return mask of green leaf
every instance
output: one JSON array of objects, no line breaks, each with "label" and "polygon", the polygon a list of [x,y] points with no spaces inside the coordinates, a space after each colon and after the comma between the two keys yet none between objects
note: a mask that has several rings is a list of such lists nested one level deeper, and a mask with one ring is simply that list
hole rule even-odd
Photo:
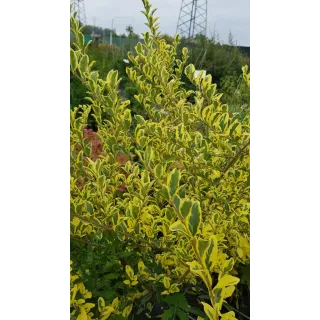
[{"label": "green leaf", "polygon": [[180,206],[180,207],[179,211],[181,215],[185,218],[187,217],[190,212],[192,206],[192,202],[188,200],[180,200],[183,201],[181,205]]},{"label": "green leaf", "polygon": [[188,308],[188,304],[184,294],[180,293],[175,293],[167,296],[165,296],[161,299],[168,304],[177,308],[179,308],[183,310],[187,310]]},{"label": "green leaf", "polygon": [[174,307],[172,307],[169,309],[164,311],[164,312],[161,317],[161,320],[174,320],[173,315],[174,317]]},{"label": "green leaf", "polygon": [[79,67],[80,71],[83,73],[88,71],[89,57],[87,55],[83,55],[81,59],[80,58]]},{"label": "green leaf", "polygon": [[112,320],[125,320],[129,318],[125,317],[124,317],[120,315],[114,315],[113,313]]},{"label": "green leaf", "polygon": [[188,78],[192,78],[194,77],[195,69],[194,65],[193,64],[189,64],[185,69],[185,74],[186,74]]},{"label": "green leaf", "polygon": [[110,82],[111,87],[114,88],[116,87],[118,76],[118,71],[116,70],[111,70],[108,74],[108,78]]},{"label": "green leaf", "polygon": [[120,275],[117,273],[111,273],[104,276],[105,281],[106,280],[111,280],[119,278]]},{"label": "green leaf", "polygon": [[218,241],[216,236],[214,235],[212,235],[209,240],[209,247],[206,255],[205,262],[208,268],[211,269],[216,265],[218,256]]},{"label": "green leaf", "polygon": [[168,190],[167,186],[163,185],[161,191],[161,193],[166,200],[169,200],[170,198],[169,190]]},{"label": "green leaf", "polygon": [[146,148],[145,155],[145,160],[148,165],[150,165],[150,162],[154,160],[154,153],[153,149],[149,146]]},{"label": "green leaf", "polygon": [[[186,311],[189,313],[191,313],[200,317],[205,318],[205,316],[206,316],[204,312],[203,313],[200,309],[193,307],[189,307]],[[209,299],[210,301],[210,298]]]},{"label": "green leaf", "polygon": [[161,180],[163,176],[163,168],[162,164],[158,164],[157,166],[156,164],[155,171],[155,175],[158,180]]},{"label": "green leaf", "polygon": [[188,53],[188,50],[185,46],[182,50],[183,57],[184,55],[185,57]]},{"label": "green leaf", "polygon": [[129,109],[126,109],[124,112],[123,116],[124,120],[124,127],[127,131],[129,129],[132,121],[131,112]]},{"label": "green leaf", "polygon": [[189,320],[189,318],[187,314],[188,313],[184,313],[186,312],[180,310],[176,310],[176,313],[180,320]]},{"label": "green leaf", "polygon": [[143,52],[142,45],[139,41],[136,47],[136,52],[141,55],[143,54]]},{"label": "green leaf", "polygon": [[85,43],[85,40],[84,36],[81,32],[79,33],[78,34],[79,40],[79,44],[82,49]]},{"label": "green leaf", "polygon": [[135,115],[134,117],[141,126],[144,126],[145,125],[145,121],[143,117],[139,115]]},{"label": "green leaf", "polygon": [[179,182],[181,178],[181,174],[179,170],[175,169],[169,174],[167,182],[168,189],[169,187],[169,192],[171,197],[175,194],[179,186]]},{"label": "green leaf", "polygon": [[144,296],[141,300],[141,305],[147,303],[152,297],[152,293],[148,293],[148,294]]},{"label": "green leaf", "polygon": [[179,211],[180,204],[181,200],[179,196],[175,195],[173,197],[173,202],[176,209],[177,210]]},{"label": "green leaf", "polygon": [[234,260],[235,259],[231,258],[230,259],[225,261],[223,265],[223,274],[226,274],[232,270],[234,264]]},{"label": "green leaf", "polygon": [[188,229],[193,236],[196,235],[199,230],[200,225],[202,218],[201,208],[200,205],[199,201],[196,201],[193,205],[190,212],[187,217],[187,223]]},{"label": "green leaf", "polygon": [[197,247],[197,249],[203,262],[205,261],[207,253],[208,250],[210,245],[209,240],[205,240],[198,238],[200,239],[196,239]]},{"label": "green leaf", "polygon": [[184,128],[183,124],[181,124],[177,126],[176,129],[176,138],[178,141],[182,141],[183,138]]},{"label": "green leaf", "polygon": [[70,64],[72,72],[75,72],[76,69],[78,64],[77,57],[77,56],[74,50],[70,48]]},{"label": "green leaf", "polygon": [[161,78],[163,81],[163,82],[167,83],[169,78],[169,74],[165,67],[163,67],[161,71]]}]

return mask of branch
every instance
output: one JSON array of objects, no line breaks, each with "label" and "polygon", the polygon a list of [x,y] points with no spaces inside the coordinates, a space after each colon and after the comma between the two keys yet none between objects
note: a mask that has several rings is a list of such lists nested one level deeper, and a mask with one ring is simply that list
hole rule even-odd
[{"label": "branch", "polygon": [[235,164],[238,159],[245,149],[249,146],[250,142],[250,139],[239,151],[228,165],[224,171],[223,172],[224,175],[228,170],[231,167]]},{"label": "branch", "polygon": [[108,247],[103,245],[88,241],[75,237],[71,235],[70,237],[75,240],[82,243],[91,245],[97,247],[105,248],[108,249]]},{"label": "branch", "polygon": [[179,282],[183,282],[183,281],[190,272],[190,268],[189,267],[181,277],[179,280]]}]

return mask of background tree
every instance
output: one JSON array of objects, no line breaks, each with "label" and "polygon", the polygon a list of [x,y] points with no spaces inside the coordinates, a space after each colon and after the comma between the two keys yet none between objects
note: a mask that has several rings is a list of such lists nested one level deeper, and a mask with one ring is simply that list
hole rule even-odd
[{"label": "background tree", "polygon": [[132,26],[130,25],[129,24],[126,28],[126,30],[128,34],[128,35],[130,38],[133,33],[133,31],[134,31]]},{"label": "background tree", "polygon": [[229,32],[228,38],[228,42],[230,46],[234,46],[234,39],[232,34],[230,30]]}]

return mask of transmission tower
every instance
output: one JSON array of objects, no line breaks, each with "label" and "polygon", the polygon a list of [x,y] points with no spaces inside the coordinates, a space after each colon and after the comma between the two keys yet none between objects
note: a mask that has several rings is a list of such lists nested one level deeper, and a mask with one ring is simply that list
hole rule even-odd
[{"label": "transmission tower", "polygon": [[81,26],[84,25],[86,25],[86,21],[85,6],[84,0],[71,0],[72,6],[72,13],[77,12],[77,16],[76,17],[78,21],[79,21]]},{"label": "transmission tower", "polygon": [[200,34],[206,36],[207,26],[207,0],[182,0],[177,27],[177,32],[175,32],[180,34],[181,38],[189,39],[194,37],[195,35]]}]

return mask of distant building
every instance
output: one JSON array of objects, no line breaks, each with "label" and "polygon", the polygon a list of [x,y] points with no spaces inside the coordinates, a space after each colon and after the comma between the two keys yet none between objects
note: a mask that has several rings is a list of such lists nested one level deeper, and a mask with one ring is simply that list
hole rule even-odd
[{"label": "distant building", "polygon": [[103,37],[99,34],[94,33],[94,30],[91,34],[91,38],[92,42],[98,43],[96,42],[101,42],[102,38]]}]

